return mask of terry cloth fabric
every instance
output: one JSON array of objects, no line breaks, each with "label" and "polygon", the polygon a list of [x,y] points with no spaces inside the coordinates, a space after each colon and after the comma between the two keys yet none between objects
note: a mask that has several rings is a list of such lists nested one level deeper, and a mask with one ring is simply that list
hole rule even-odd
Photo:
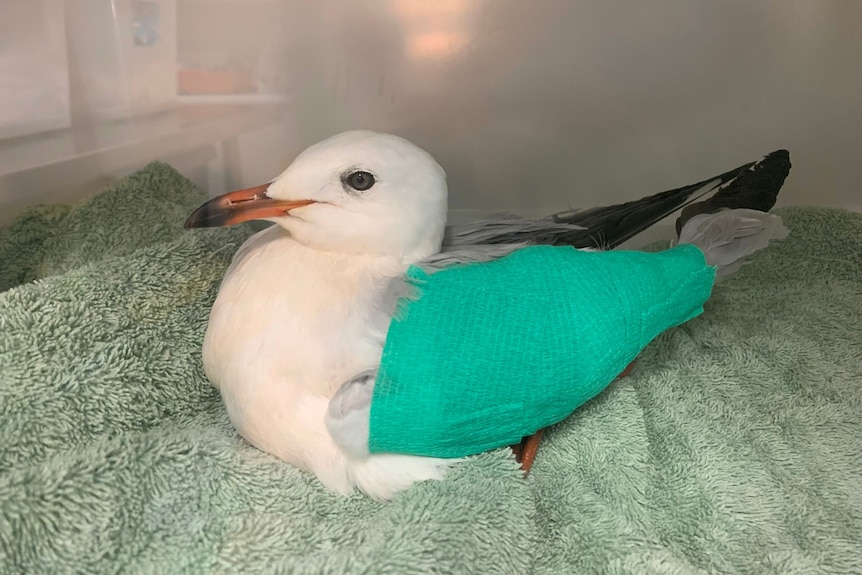
[{"label": "terry cloth fabric", "polygon": [[208,197],[165,164],[153,164],[74,208],[34,208],[0,233],[0,429],[0,574],[142,573],[201,574],[273,573],[493,574],[841,574],[862,572],[862,215],[836,209],[781,208],[790,237],[754,255],[740,271],[715,287],[702,315],[657,337],[639,356],[636,369],[545,433],[536,461],[526,480],[508,447],[486,452],[453,467],[444,481],[422,483],[384,504],[359,494],[344,498],[326,491],[315,478],[247,445],[231,426],[220,399],[203,374],[200,353],[210,307],[232,255],[254,226],[186,231],[182,221]]}]

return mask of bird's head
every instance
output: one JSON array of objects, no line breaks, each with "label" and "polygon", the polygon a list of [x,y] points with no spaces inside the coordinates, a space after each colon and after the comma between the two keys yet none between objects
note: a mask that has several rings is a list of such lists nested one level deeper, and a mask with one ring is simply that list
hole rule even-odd
[{"label": "bird's head", "polygon": [[420,259],[439,251],[444,231],[447,211],[447,193],[446,174],[430,154],[404,139],[393,135],[366,131],[350,131],[333,136],[304,150],[284,172],[268,184],[226,194],[212,199],[193,212],[185,224],[186,228],[225,226],[256,219],[272,221],[289,232],[296,241],[318,250]]}]

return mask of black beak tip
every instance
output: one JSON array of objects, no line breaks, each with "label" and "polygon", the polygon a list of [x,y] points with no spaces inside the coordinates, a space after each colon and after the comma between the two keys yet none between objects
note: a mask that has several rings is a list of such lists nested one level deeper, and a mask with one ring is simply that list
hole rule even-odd
[{"label": "black beak tip", "polygon": [[202,219],[200,216],[201,209],[198,209],[188,216],[183,225],[183,229],[193,229],[201,227]]},{"label": "black beak tip", "polygon": [[222,210],[214,210],[212,206],[205,204],[191,213],[184,223],[184,229],[191,229],[215,227],[219,227],[225,225],[230,215]]}]

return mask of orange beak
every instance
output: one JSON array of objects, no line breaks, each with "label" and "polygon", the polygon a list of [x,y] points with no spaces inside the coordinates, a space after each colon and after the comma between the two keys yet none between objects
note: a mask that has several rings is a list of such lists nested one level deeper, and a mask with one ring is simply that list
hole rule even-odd
[{"label": "orange beak", "polygon": [[269,198],[265,193],[270,184],[263,185],[231,192],[212,199],[202,205],[189,216],[184,225],[186,229],[228,226],[251,220],[272,218],[285,215],[294,209],[316,203],[312,200],[302,200],[288,201]]}]

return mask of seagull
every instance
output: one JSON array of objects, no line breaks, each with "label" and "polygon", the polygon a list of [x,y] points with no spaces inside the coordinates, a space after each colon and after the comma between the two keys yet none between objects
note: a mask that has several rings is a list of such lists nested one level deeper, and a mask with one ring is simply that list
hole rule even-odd
[{"label": "seagull", "polygon": [[[676,241],[700,242],[707,256],[730,265],[762,245],[762,236],[780,237],[781,228],[767,215],[790,168],[786,149],[701,182],[616,206],[563,212],[535,221],[506,213],[463,225],[447,225],[448,199],[446,172],[429,153],[400,136],[363,130],[339,133],[302,151],[285,171],[269,183],[215,197],[189,215],[185,228],[228,226],[251,220],[265,220],[274,224],[250,237],[236,253],[222,281],[211,311],[202,349],[203,368],[209,381],[218,389],[232,425],[249,444],[315,476],[329,490],[346,496],[358,489],[374,499],[386,500],[422,481],[443,479],[447,470],[464,458],[367,451],[367,398],[355,393],[357,381],[365,381],[379,368],[390,325],[404,295],[405,275],[414,265],[435,268],[494,261],[535,245],[567,246],[587,250],[610,250],[682,208]],[[748,224],[728,228],[728,216]],[[754,236],[757,246],[738,246]]]}]

